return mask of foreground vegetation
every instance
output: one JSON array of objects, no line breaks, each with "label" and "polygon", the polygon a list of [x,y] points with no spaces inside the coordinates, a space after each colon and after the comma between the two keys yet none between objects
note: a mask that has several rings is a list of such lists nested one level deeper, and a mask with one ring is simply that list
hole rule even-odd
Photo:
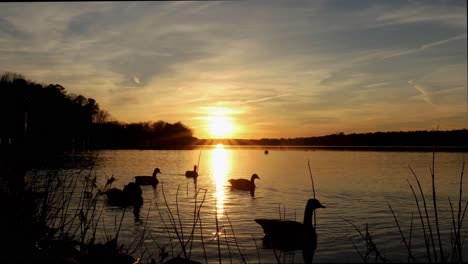
[{"label": "foreground vegetation", "polygon": [[[432,263],[464,263],[463,248],[464,250],[466,236],[463,225],[468,206],[468,200],[463,200],[463,181],[465,166],[465,162],[463,162],[460,174],[458,197],[455,204],[450,196],[447,198],[450,208],[450,215],[451,219],[450,232],[444,230],[440,221],[440,210],[438,210],[437,189],[435,167],[435,151],[433,155],[432,165],[430,169],[431,183],[431,193],[428,194],[423,191],[419,177],[410,165],[409,168],[413,176],[413,180],[407,179],[408,185],[414,197],[414,205],[416,212],[415,220],[412,213],[410,223],[403,223],[398,218],[396,213],[388,201],[388,207],[395,221],[395,226],[407,251],[407,263],[421,262]],[[357,247],[354,241],[352,241],[354,247],[364,263],[386,263],[388,258],[379,250],[379,246],[375,242],[366,222],[363,232],[352,222],[347,219],[343,219],[352,225],[358,233],[361,239],[360,244],[364,246],[361,250]],[[415,251],[422,251],[412,245],[415,239],[422,239],[425,252],[426,253],[417,259]],[[450,233],[450,242],[448,246],[442,237],[442,233]],[[417,225],[414,221],[419,222],[419,229],[415,232]],[[404,230],[403,225],[409,226],[409,230]]]},{"label": "foreground vegetation", "polygon": [[[191,203],[194,209],[192,215],[182,216],[179,212],[179,203],[183,200],[177,189],[174,206],[165,195],[164,186],[158,187],[164,198],[164,202],[160,204],[151,202],[144,211],[131,206],[118,209],[115,219],[104,219],[104,211],[109,209],[105,203],[104,193],[111,188],[114,181],[113,176],[101,184],[92,166],[88,169],[65,173],[59,170],[32,170],[26,177],[26,188],[22,195],[21,200],[15,201],[3,196],[11,202],[10,213],[7,223],[0,222],[4,241],[10,242],[2,246],[5,251],[0,257],[0,263],[152,263],[201,263],[194,260],[188,261],[193,258],[192,250],[203,251],[204,259],[197,259],[206,263],[224,260],[247,263],[247,258],[242,251],[242,246],[237,242],[232,225],[222,226],[216,222],[216,231],[214,235],[205,233],[201,216],[207,191],[199,188],[194,197],[187,197],[186,202]],[[169,239],[162,239],[163,233],[155,233],[148,224],[150,211],[157,211]],[[121,235],[124,220],[132,213],[135,224],[141,227],[138,233],[131,238]],[[205,246],[217,247],[218,255],[209,254]],[[210,213],[214,219],[217,211]],[[230,218],[225,211],[224,216]]]}]

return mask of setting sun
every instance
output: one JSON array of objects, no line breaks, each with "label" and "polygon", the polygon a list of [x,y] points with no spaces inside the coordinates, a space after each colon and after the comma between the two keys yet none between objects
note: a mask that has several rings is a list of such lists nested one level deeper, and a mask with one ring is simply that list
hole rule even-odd
[{"label": "setting sun", "polygon": [[239,125],[234,115],[238,114],[238,110],[234,110],[229,108],[214,106],[202,107],[202,112],[204,116],[200,118],[205,122],[204,126],[207,137],[212,138],[230,138],[234,137],[239,130]]},{"label": "setting sun", "polygon": [[233,125],[230,119],[226,117],[217,116],[213,116],[208,118],[209,122],[209,131],[212,137],[220,138],[223,137],[229,137],[232,133],[233,129]]}]

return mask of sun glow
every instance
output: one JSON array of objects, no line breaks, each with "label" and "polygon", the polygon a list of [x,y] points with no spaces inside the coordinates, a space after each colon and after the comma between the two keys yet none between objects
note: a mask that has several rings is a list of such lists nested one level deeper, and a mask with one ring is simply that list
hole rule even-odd
[{"label": "sun glow", "polygon": [[230,119],[226,117],[220,116],[211,116],[213,117],[209,117],[209,129],[211,136],[218,138],[227,137],[231,135],[233,131],[233,125]]},{"label": "sun glow", "polygon": [[204,116],[202,118],[205,122],[205,133],[207,133],[207,136],[211,138],[232,138],[239,129],[234,115],[238,114],[239,111],[228,108],[213,106],[202,108],[202,112]]}]

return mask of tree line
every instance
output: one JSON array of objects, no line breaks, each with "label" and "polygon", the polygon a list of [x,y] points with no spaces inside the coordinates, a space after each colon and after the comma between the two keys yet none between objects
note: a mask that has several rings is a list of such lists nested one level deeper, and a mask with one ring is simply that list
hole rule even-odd
[{"label": "tree line", "polygon": [[[468,129],[459,129],[461,130],[441,131],[411,131],[359,133],[346,134],[342,132],[329,135],[313,137],[283,138],[242,139],[235,139],[217,140],[216,142],[230,145],[234,144],[239,145],[260,145],[283,146],[328,146],[374,148],[383,146],[390,147],[418,147],[422,149],[421,147],[439,146],[459,148],[468,148]],[[199,144],[210,144],[210,140],[201,140]]]},{"label": "tree line", "polygon": [[58,84],[43,85],[27,79],[19,74],[6,72],[0,76],[0,145],[22,145],[28,149],[55,150],[110,148],[154,148],[192,144],[195,140],[192,130],[180,122],[172,124],[163,121],[134,123],[127,123],[112,121],[108,112],[100,108],[98,103],[92,98],[87,98],[82,95],[68,94],[65,88]]}]

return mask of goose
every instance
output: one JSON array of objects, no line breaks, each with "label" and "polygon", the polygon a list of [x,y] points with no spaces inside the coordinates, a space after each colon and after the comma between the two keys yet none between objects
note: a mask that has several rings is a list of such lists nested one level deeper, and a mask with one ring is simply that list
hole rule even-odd
[{"label": "goose", "polygon": [[123,190],[118,189],[116,188],[112,188],[104,193],[107,195],[107,203],[110,205],[119,206],[123,207],[131,205],[137,206],[141,206],[143,204],[142,191],[140,186],[137,183],[131,182],[124,186]]},{"label": "goose", "polygon": [[317,247],[317,237],[315,229],[312,222],[313,211],[318,208],[326,208],[316,199],[309,199],[305,208],[304,217],[304,222],[300,223],[295,221],[285,220],[261,219],[255,219],[255,222],[262,226],[265,235],[263,241],[266,248],[274,248],[286,251],[298,250],[302,249],[305,263],[311,263],[315,250]]},{"label": "goose", "polygon": [[155,168],[153,173],[152,176],[135,176],[135,183],[139,184],[140,185],[151,185],[156,186],[159,182],[159,181],[156,177],[157,173],[162,173],[159,168]]},{"label": "goose", "polygon": [[194,165],[194,167],[193,171],[186,171],[185,176],[191,178],[193,178],[198,177],[197,166],[198,165]]},{"label": "goose", "polygon": [[253,191],[255,188],[254,180],[256,179],[260,179],[258,175],[257,174],[253,174],[251,177],[251,180],[243,179],[230,179],[229,181],[231,184],[233,189],[235,189],[247,191]]}]

